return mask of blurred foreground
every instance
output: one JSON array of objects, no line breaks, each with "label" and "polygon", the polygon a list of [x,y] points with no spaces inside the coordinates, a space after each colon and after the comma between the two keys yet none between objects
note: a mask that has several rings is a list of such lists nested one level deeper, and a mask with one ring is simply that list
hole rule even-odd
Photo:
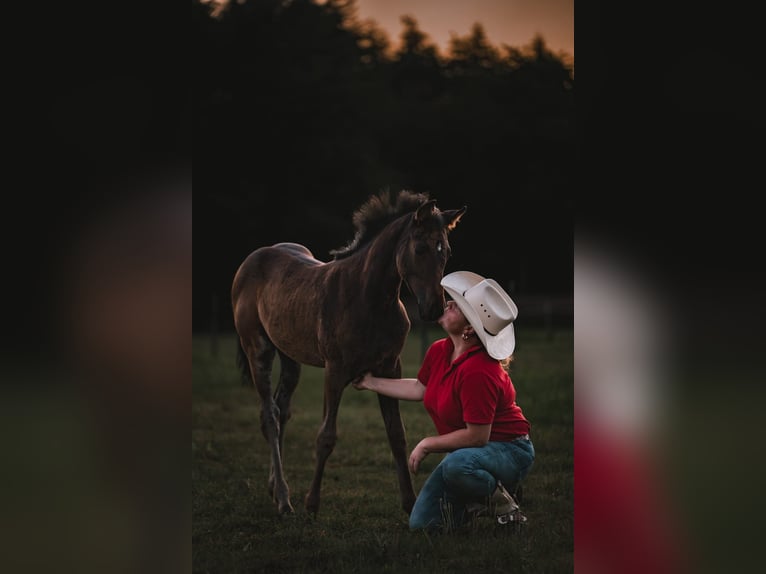
[{"label": "blurred foreground", "polygon": [[763,481],[762,426],[763,381],[756,383],[748,321],[762,308],[752,284],[739,285],[735,276],[711,274],[702,281],[679,259],[674,266],[662,266],[660,257],[645,257],[645,252],[625,248],[580,231],[575,240],[575,562],[579,573],[747,572],[759,568],[758,539],[763,498],[756,494]]},{"label": "blurred foreground", "polygon": [[81,207],[76,227],[71,220],[61,227],[52,259],[39,263],[46,268],[29,281],[42,295],[24,314],[39,331],[33,340],[23,337],[30,329],[18,331],[13,347],[25,350],[3,356],[0,437],[3,459],[0,531],[0,570],[7,572],[164,573],[190,572],[191,506],[189,480],[191,280],[191,169],[181,166],[137,171],[114,186],[104,186],[102,198]]}]

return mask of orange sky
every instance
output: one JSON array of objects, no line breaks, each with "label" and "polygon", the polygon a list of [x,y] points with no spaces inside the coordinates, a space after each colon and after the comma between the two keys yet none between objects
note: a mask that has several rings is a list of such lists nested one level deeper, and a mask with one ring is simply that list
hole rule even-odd
[{"label": "orange sky", "polygon": [[[444,55],[452,35],[465,36],[469,34],[473,24],[477,22],[482,24],[490,42],[498,48],[502,43],[518,48],[528,45],[537,33],[543,37],[548,48],[556,53],[563,52],[574,59],[574,0],[356,0],[358,20],[374,19],[387,33],[393,45],[397,45],[402,31],[401,15],[409,15],[415,18],[421,31],[428,35]],[[218,4],[224,4],[229,0],[206,0]],[[314,0],[321,3],[326,0]]]},{"label": "orange sky", "polygon": [[557,53],[563,51],[574,58],[574,0],[356,0],[359,19],[373,19],[387,32],[392,42],[397,43],[402,30],[400,16],[407,14],[415,18],[421,31],[427,34],[444,55],[451,35],[466,36],[476,21],[482,24],[490,42],[495,45],[507,44],[517,48],[529,44],[535,34],[541,34],[550,50]]}]

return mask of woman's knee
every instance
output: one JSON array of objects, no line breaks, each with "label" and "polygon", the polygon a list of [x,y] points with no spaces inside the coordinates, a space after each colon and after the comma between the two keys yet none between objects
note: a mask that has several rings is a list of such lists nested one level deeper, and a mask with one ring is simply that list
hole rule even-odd
[{"label": "woman's knee", "polygon": [[464,476],[472,470],[474,466],[474,457],[471,453],[464,452],[468,449],[461,449],[451,453],[442,461],[441,466],[442,475],[445,482],[449,483],[457,478]]},{"label": "woman's knee", "polygon": [[410,531],[417,531],[421,530],[432,531],[438,528],[441,524],[441,520],[434,516],[429,516],[422,513],[415,514],[414,513],[409,516],[409,527]]},{"label": "woman's knee", "polygon": [[409,530],[414,531],[425,529],[427,525],[425,521],[421,517],[413,515],[410,515],[409,520]]}]

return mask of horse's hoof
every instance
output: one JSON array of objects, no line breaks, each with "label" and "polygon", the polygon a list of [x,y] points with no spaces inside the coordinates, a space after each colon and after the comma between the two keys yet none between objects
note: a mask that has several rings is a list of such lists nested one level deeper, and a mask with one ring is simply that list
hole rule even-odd
[{"label": "horse's hoof", "polygon": [[411,497],[408,497],[402,501],[402,509],[409,515],[410,515],[413,508],[414,507],[415,499],[414,497],[410,498]]},{"label": "horse's hoof", "polygon": [[289,500],[288,502],[279,504],[278,510],[280,515],[290,514],[294,514],[294,509],[290,503]]},{"label": "horse's hoof", "polygon": [[304,505],[307,512],[315,516],[318,512],[319,506],[319,500],[311,500],[309,495],[307,496],[304,502]]}]

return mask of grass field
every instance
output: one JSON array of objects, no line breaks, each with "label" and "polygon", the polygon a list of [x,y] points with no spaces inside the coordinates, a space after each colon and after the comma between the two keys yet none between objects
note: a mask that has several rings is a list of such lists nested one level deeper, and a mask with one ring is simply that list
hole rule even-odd
[{"label": "grass field", "polygon": [[[516,359],[511,371],[521,407],[532,424],[532,435],[537,459],[524,485],[523,509],[529,520],[520,532],[484,518],[458,534],[431,537],[408,529],[406,514],[401,510],[394,466],[374,393],[346,389],[338,417],[338,441],[325,469],[319,514],[313,518],[304,511],[303,502],[314,469],[314,445],[322,414],[322,368],[303,367],[300,383],[293,398],[293,416],[286,429],[284,464],[295,514],[279,517],[267,491],[269,450],[261,434],[258,396],[252,388],[241,386],[235,363],[235,336],[221,336],[215,355],[208,337],[193,336],[193,430],[192,434],[193,566],[194,573],[245,572],[283,573],[314,572],[478,573],[501,572],[559,573],[573,571],[573,334],[571,329],[552,331],[517,329]],[[400,402],[410,450],[421,437],[435,433],[432,424],[421,403]],[[421,358],[421,338],[412,333],[403,354],[403,376],[415,377]],[[443,455],[433,454],[426,458],[419,473],[413,477],[416,492]],[[443,335],[438,327],[428,333],[429,341]]]}]

